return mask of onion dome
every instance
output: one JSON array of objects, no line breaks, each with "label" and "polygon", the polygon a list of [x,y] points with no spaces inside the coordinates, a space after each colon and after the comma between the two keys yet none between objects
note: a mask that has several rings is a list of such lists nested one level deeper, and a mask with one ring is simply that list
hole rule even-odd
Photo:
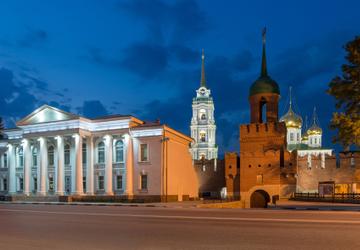
[{"label": "onion dome", "polygon": [[306,130],[302,135],[302,141],[308,141],[308,134]]},{"label": "onion dome", "polygon": [[322,130],[318,124],[318,119],[316,113],[316,108],[314,108],[313,117],[313,123],[311,127],[307,130],[307,134],[310,136],[311,135],[320,135],[322,134]]},{"label": "onion dome", "polygon": [[266,58],[265,45],[265,37],[266,31],[264,28],[263,35],[263,44],[262,59],[261,74],[259,78],[251,85],[250,90],[250,96],[251,96],[262,93],[274,93],[280,95],[280,90],[278,84],[268,75],[267,70]]},{"label": "onion dome", "polygon": [[290,107],[287,113],[280,118],[280,122],[285,122],[287,128],[299,128],[299,130],[302,126],[303,121],[302,120],[301,116],[297,115],[292,109],[291,104]]},{"label": "onion dome", "polygon": [[314,124],[307,130],[308,135],[320,135],[322,134],[322,130],[318,125]]}]

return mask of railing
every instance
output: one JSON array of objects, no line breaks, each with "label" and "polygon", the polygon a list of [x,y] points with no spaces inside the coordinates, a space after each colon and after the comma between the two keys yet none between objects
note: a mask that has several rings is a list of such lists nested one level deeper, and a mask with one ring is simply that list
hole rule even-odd
[{"label": "railing", "polygon": [[317,201],[330,202],[351,203],[360,203],[360,193],[337,193],[325,195],[321,195],[318,193],[294,193],[291,198],[291,199],[295,200],[306,201]]}]

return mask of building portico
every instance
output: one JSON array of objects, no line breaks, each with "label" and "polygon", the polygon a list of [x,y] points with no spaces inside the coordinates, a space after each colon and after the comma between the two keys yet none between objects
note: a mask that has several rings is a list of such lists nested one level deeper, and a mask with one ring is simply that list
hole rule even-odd
[{"label": "building portico", "polygon": [[[154,139],[161,144],[161,139],[155,139],[164,135],[165,127],[158,124],[160,128],[155,128],[151,126],[143,127],[141,133],[133,128],[144,126],[144,122],[132,116],[112,116],[91,120],[45,105],[17,123],[17,128],[5,131],[6,139],[1,141],[0,148],[0,193],[9,195],[34,196],[67,196],[104,195],[108,196],[117,195],[129,197],[139,194],[134,186],[135,181],[134,170],[135,158],[133,154],[137,154],[139,161],[145,160],[150,166],[153,162],[148,161],[151,152],[156,150],[150,149],[148,143],[138,144],[139,149],[134,150],[133,139],[145,141]],[[139,176],[144,186],[137,189],[142,194],[157,195],[162,196],[161,189],[157,190],[155,183],[149,188],[145,175]],[[146,173],[151,176],[158,176],[153,167]],[[184,150],[189,156],[189,166],[192,167],[188,147]],[[151,157],[162,159],[161,155]],[[188,145],[192,139],[186,138]]]}]

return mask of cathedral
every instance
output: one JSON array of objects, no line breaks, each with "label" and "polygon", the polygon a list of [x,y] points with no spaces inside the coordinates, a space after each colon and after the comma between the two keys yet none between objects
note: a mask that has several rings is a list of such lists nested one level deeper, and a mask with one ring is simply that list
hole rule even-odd
[{"label": "cathedral", "polygon": [[265,47],[266,43],[264,31],[263,38],[262,59],[260,76],[250,87],[249,95],[250,113],[250,123],[240,125],[240,153],[230,152],[225,154],[225,177],[228,196],[239,199],[243,207],[266,207],[269,202],[275,203],[280,199],[287,199],[297,192],[317,192],[323,195],[335,193],[351,193],[360,192],[360,154],[356,152],[341,152],[337,158],[332,149],[322,147],[322,139],[323,131],[320,127],[315,108],[309,129],[300,115],[294,112],[293,107],[291,89],[287,112],[279,118],[278,108],[280,96],[280,88],[276,81],[271,78],[267,70],[266,52]]}]

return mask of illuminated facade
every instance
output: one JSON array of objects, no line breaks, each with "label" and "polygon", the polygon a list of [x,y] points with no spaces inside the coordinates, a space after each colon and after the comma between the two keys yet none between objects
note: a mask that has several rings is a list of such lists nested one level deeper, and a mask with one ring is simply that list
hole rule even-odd
[{"label": "illuminated facade", "polygon": [[168,200],[181,200],[197,196],[198,188],[195,171],[193,170],[191,157],[188,146],[192,139],[158,122],[152,123],[146,123],[132,116],[111,116],[95,119],[89,119],[48,106],[44,105],[17,123],[17,128],[5,130],[5,139],[0,142],[0,193],[12,195],[39,196],[57,196],[70,195],[75,196],[114,195],[123,197],[127,199],[148,199],[153,201]]},{"label": "illuminated facade", "polygon": [[204,53],[203,51],[202,58],[202,64],[201,75],[200,88],[196,92],[197,94],[192,103],[192,116],[190,129],[191,131],[191,136],[194,140],[191,145],[191,153],[194,160],[210,160],[215,159],[215,163],[218,156],[218,149],[216,143],[216,127],[214,115],[214,104],[210,89],[207,88],[205,78]]}]

